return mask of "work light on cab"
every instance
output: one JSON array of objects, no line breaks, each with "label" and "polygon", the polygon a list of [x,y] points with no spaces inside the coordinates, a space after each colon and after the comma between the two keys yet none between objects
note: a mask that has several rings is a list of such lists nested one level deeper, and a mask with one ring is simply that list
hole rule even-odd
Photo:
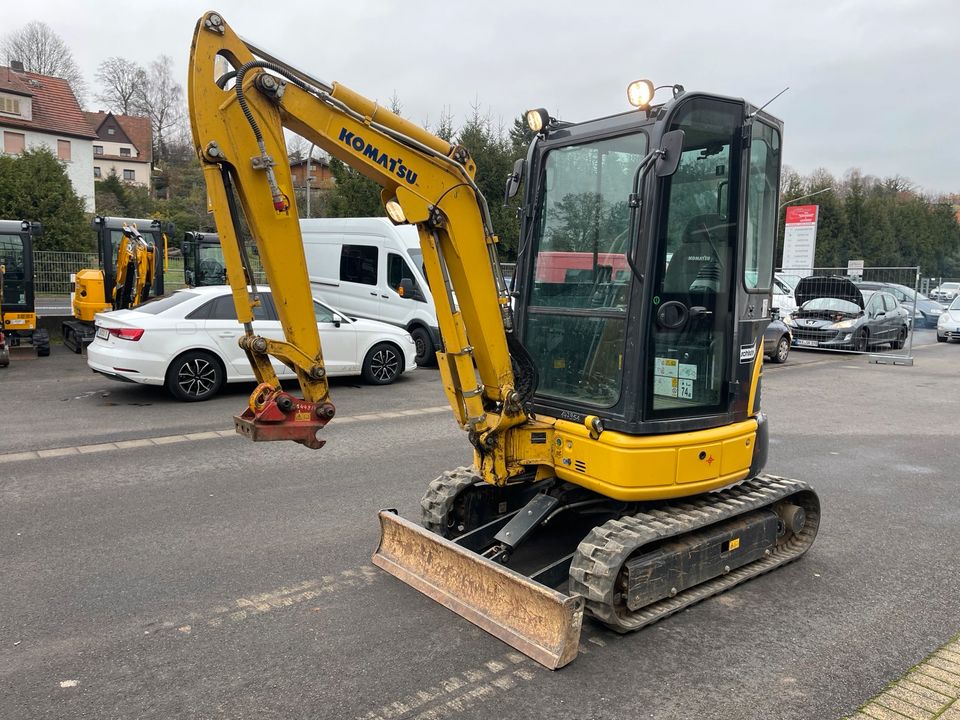
[{"label": "work light on cab", "polygon": [[527,111],[526,116],[527,123],[530,129],[534,132],[540,132],[549,125],[549,114],[547,110],[543,108],[539,108]]},{"label": "work light on cab", "polygon": [[627,90],[628,100],[630,104],[639,109],[645,109],[649,107],[654,95],[654,86],[652,82],[644,79],[635,81],[629,84]]}]

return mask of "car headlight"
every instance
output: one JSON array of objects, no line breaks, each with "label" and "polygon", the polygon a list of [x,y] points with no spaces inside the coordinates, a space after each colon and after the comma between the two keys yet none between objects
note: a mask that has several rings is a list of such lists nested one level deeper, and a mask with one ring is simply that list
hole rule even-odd
[{"label": "car headlight", "polygon": [[785,324],[792,327],[796,325],[795,324],[789,313],[788,313],[781,316],[781,321]]},{"label": "car headlight", "polygon": [[833,324],[829,326],[832,329],[843,329],[853,327],[856,323],[856,319],[848,319]]},{"label": "car headlight", "polygon": [[941,314],[938,320],[938,326],[940,325],[944,325],[947,323],[948,319],[948,315],[946,314]]}]

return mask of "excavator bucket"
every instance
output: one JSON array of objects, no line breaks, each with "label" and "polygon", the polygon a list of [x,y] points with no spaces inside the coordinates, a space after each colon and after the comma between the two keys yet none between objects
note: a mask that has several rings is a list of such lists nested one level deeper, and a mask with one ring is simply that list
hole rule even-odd
[{"label": "excavator bucket", "polygon": [[572,661],[577,655],[583,615],[583,600],[578,596],[567,596],[469,550],[389,511],[380,511],[381,535],[379,546],[372,559],[373,563],[550,669],[557,669]]}]

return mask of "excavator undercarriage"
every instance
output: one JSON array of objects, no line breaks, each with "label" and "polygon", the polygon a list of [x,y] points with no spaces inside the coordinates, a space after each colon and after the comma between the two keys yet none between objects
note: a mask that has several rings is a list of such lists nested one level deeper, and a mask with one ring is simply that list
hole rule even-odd
[{"label": "excavator undercarriage", "polygon": [[[422,525],[417,525],[389,511],[380,512],[381,542],[372,560],[375,564],[548,667],[559,668],[576,657],[584,612],[620,634],[641,629],[693,604],[800,557],[813,544],[821,513],[817,496],[805,483],[766,474],[728,489],[676,501],[640,504],[617,502],[560,482],[518,483],[497,489],[483,482],[472,468],[457,468],[432,481],[422,501]],[[572,548],[570,538],[584,537]]]}]

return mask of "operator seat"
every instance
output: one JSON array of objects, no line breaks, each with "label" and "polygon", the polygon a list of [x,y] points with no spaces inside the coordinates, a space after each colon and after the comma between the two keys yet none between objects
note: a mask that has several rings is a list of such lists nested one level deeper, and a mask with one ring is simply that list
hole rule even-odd
[{"label": "operator seat", "polygon": [[686,224],[682,233],[680,247],[674,252],[664,277],[663,292],[687,295],[719,292],[723,284],[724,272],[728,265],[730,253],[729,222],[719,214],[710,213],[693,216]]}]

